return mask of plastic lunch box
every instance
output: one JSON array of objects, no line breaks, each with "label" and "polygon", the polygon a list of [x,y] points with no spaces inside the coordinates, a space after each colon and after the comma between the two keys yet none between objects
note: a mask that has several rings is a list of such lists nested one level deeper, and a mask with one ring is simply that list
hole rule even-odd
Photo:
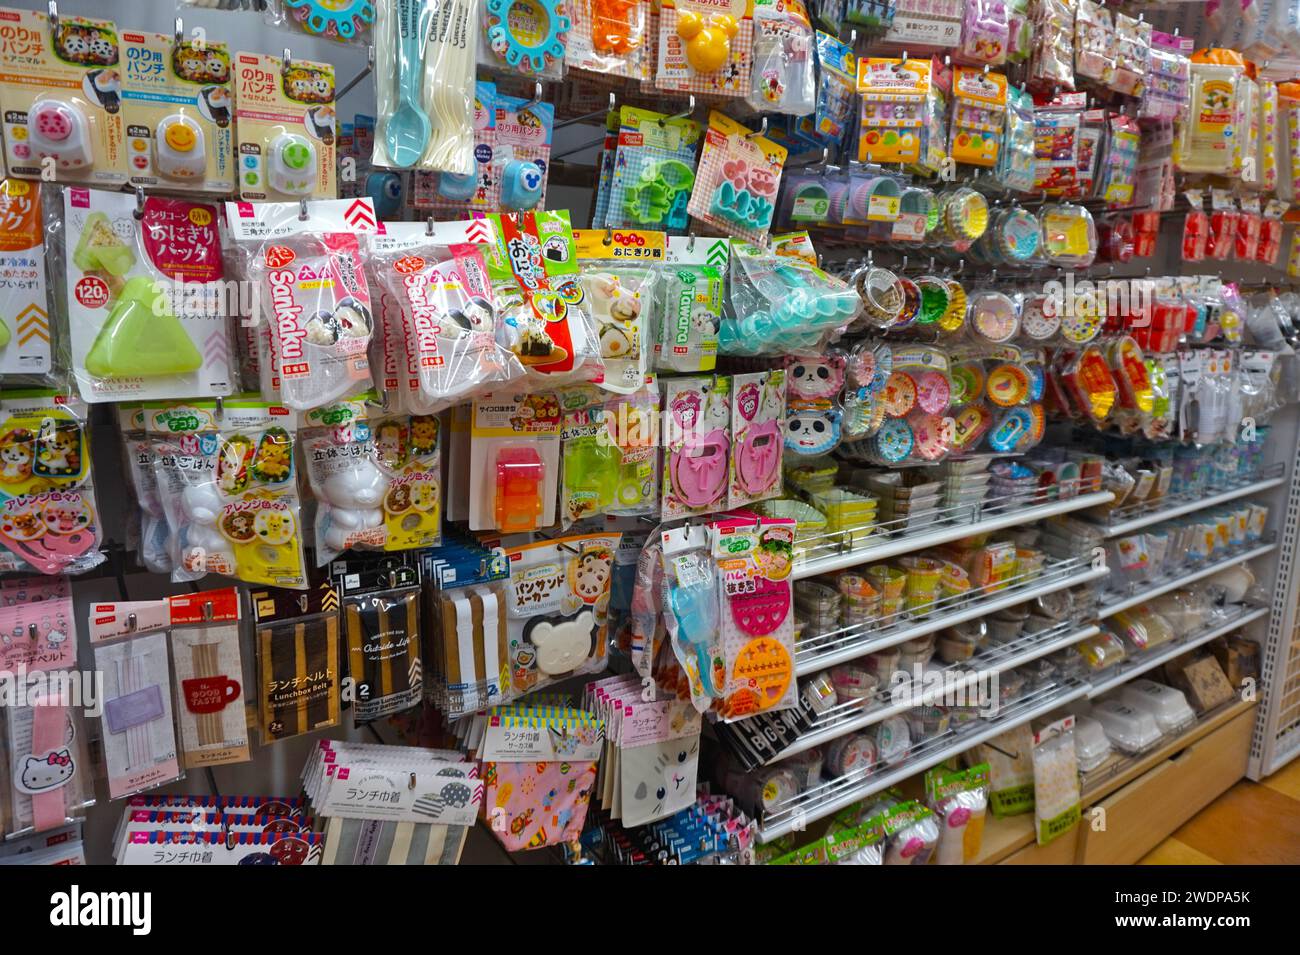
[{"label": "plastic lunch box", "polygon": [[1135,754],[1143,752],[1160,742],[1162,735],[1155,718],[1149,711],[1134,709],[1116,698],[1098,702],[1092,709],[1091,716],[1101,724],[1114,747],[1124,753]]},{"label": "plastic lunch box", "polygon": [[1163,734],[1176,734],[1195,722],[1195,714],[1181,691],[1148,679],[1139,679],[1126,684],[1120,691],[1119,698],[1133,709],[1151,713]]}]

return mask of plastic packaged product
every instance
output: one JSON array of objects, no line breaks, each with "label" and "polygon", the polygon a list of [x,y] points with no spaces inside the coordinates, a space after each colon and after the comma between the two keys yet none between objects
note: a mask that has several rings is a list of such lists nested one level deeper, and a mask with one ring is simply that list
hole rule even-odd
[{"label": "plastic packaged product", "polygon": [[947,708],[938,706],[921,706],[908,711],[908,721],[910,736],[914,743],[919,744],[934,737],[941,735],[947,731],[950,723],[950,718]]},{"label": "plastic packaged product", "polygon": [[755,6],[753,23],[753,55],[748,103],[755,110],[803,117],[814,111],[816,106],[814,50],[814,32],[802,5],[792,5],[780,10],[770,6]]},{"label": "plastic packaged product", "polygon": [[958,865],[973,862],[980,854],[985,817],[989,799],[989,785],[990,767],[986,762],[954,773],[936,768],[928,771],[925,779],[927,803],[939,821],[941,831],[935,855],[936,865]]},{"label": "plastic packaged product", "polygon": [[837,701],[842,704],[851,701],[865,701],[871,699],[881,682],[877,676],[862,667],[846,664],[833,668],[830,672],[830,678],[834,688]]},{"label": "plastic packaged product", "polygon": [[1113,90],[1128,96],[1142,96],[1151,68],[1151,50],[1153,31],[1151,24],[1117,12],[1115,18],[1117,45],[1113,68],[1103,77],[1103,81]]},{"label": "plastic packaged product", "polygon": [[1070,0],[1040,0],[1034,6],[1034,34],[1036,41],[1033,48],[1030,71],[1033,86],[1046,88],[1060,87],[1074,89],[1074,7]]},{"label": "plastic packaged product", "polygon": [[1101,5],[1087,0],[1077,0],[1075,23],[1074,49],[1075,53],[1075,76],[1100,81],[1114,72],[1118,41],[1111,12]]},{"label": "plastic packaged product", "polygon": [[884,865],[924,865],[928,862],[940,837],[940,830],[933,813],[920,803],[913,801],[895,807],[886,813],[884,822],[885,832],[889,840]]},{"label": "plastic packaged product", "polygon": [[1176,689],[1147,679],[1137,679],[1123,686],[1119,695],[1120,700],[1135,710],[1150,712],[1154,717],[1161,732],[1166,735],[1176,735],[1195,721],[1195,713],[1188,704],[1183,693]]},{"label": "plastic packaged product", "polygon": [[876,745],[877,760],[882,764],[891,764],[906,758],[910,754],[912,744],[909,724],[906,718],[899,716],[893,716],[879,723],[872,731]]},{"label": "plastic packaged product", "polygon": [[1108,669],[1126,658],[1127,654],[1122,641],[1115,634],[1103,630],[1100,634],[1086,639],[1075,645],[1075,649],[1092,671],[1099,671]]},{"label": "plastic packaged product", "polygon": [[1098,247],[1098,236],[1092,215],[1085,207],[1069,203],[1047,206],[1040,215],[1043,231],[1043,249],[1049,263],[1070,267],[1086,267],[1094,261]]},{"label": "plastic packaged product", "polygon": [[918,164],[924,157],[923,144],[928,118],[928,97],[931,81],[931,63],[927,60],[910,60],[863,58],[858,59],[857,87],[861,103],[857,158],[862,162]]},{"label": "plastic packaged product", "polygon": [[1173,628],[1163,617],[1146,607],[1138,607],[1115,614],[1112,618],[1119,634],[1134,651],[1145,651],[1172,640],[1175,635]]},{"label": "plastic packaged product", "polygon": [[1080,771],[1084,773],[1090,772],[1098,767],[1110,757],[1112,750],[1111,744],[1101,723],[1088,716],[1077,716],[1075,730],[1075,749]]},{"label": "plastic packaged product", "polygon": [[1033,752],[1036,831],[1038,844],[1044,845],[1074,828],[1081,816],[1081,797],[1074,737],[1074,716],[1069,716],[1046,726],[1034,734],[1034,748]]},{"label": "plastic packaged product", "polygon": [[1034,803],[1033,748],[1033,734],[1027,724],[1006,731],[986,744],[981,744],[966,753],[964,758],[971,767],[985,762],[990,768],[990,807],[998,819],[1031,811]]},{"label": "plastic packaged product", "polygon": [[1184,172],[1227,174],[1232,166],[1234,137],[1238,134],[1241,121],[1239,113],[1238,88],[1245,71],[1241,66],[1196,62],[1191,67],[1190,105],[1191,122],[1180,123],[1175,158],[1179,169]]},{"label": "plastic packaged product", "polygon": [[823,673],[814,676],[804,683],[801,692],[803,704],[816,715],[823,715],[838,704],[838,693],[829,674]]},{"label": "plastic packaged product", "polygon": [[1121,700],[1102,700],[1092,707],[1091,716],[1102,724],[1108,737],[1116,749],[1128,754],[1138,754],[1149,749],[1161,740],[1162,735],[1154,715],[1149,711],[1136,709]]},{"label": "plastic packaged product", "polygon": [[978,63],[998,66],[1006,62],[1010,44],[1009,14],[1007,5],[1000,0],[972,0],[965,5],[961,52],[965,58]]},{"label": "plastic packaged product", "polygon": [[876,764],[876,743],[868,733],[857,733],[837,738],[827,745],[824,766],[828,776],[836,777],[869,771]]}]

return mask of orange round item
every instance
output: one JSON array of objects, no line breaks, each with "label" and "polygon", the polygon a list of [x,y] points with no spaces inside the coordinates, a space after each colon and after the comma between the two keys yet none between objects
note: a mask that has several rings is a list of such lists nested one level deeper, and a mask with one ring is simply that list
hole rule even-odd
[{"label": "orange round item", "polygon": [[761,637],[750,641],[738,652],[733,668],[732,677],[742,687],[730,694],[724,702],[724,711],[732,718],[763,711],[781,702],[794,676],[794,666],[790,653],[780,641],[771,637]]}]

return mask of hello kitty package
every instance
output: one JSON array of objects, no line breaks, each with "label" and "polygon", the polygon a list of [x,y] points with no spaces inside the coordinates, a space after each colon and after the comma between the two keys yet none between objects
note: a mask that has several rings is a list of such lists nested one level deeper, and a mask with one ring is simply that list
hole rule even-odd
[{"label": "hello kitty package", "polygon": [[172,34],[123,31],[121,37],[125,73],[122,78],[122,107],[131,184],[148,188],[215,193],[234,193],[238,171],[233,146],[234,137],[231,56],[225,44],[187,39],[177,44]]},{"label": "hello kitty package", "polygon": [[128,180],[121,102],[121,60],[117,30],[113,21],[61,15],[54,31],[45,12],[0,8],[0,109],[3,113],[4,160],[10,176],[118,188]]},{"label": "hello kitty package", "polygon": [[506,598],[510,685],[507,691],[509,698],[518,698],[570,676],[598,672],[608,665],[607,639],[610,587],[619,535],[568,536],[505,550],[511,574]]},{"label": "hello kitty package", "polygon": [[10,391],[0,402],[0,573],[34,569],[43,574],[78,574],[102,563],[100,526],[92,481],[85,405],[77,400],[40,391]]},{"label": "hello kitty package", "polygon": [[[33,705],[17,705],[4,708],[4,731],[0,772],[0,831],[10,836],[50,830],[84,816],[85,809],[94,803],[93,771],[86,752],[86,732],[80,708],[72,705],[66,686],[62,694],[49,692],[51,681],[42,678],[50,675],[32,676],[29,669],[24,701]],[[47,648],[52,631],[39,632],[35,641]],[[75,644],[75,634],[69,621],[68,630]],[[34,611],[40,603],[26,605]]]}]

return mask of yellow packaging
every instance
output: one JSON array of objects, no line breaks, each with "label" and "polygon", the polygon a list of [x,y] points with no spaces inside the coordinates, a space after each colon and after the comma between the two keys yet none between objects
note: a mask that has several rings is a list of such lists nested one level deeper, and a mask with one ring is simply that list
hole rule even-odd
[{"label": "yellow packaging", "polygon": [[235,187],[234,137],[230,56],[226,45],[187,40],[177,45],[172,35],[123,30],[121,34],[123,64],[122,92],[126,155],[131,184],[173,190],[231,193]]},{"label": "yellow packaging", "polygon": [[301,199],[336,199],[336,117],[333,103],[335,79],[332,65],[305,61],[283,62],[280,57],[254,53],[238,52],[235,64],[235,100],[238,141],[236,148],[240,197],[245,200],[293,201]]},{"label": "yellow packaging", "polygon": [[859,162],[914,163],[919,161],[927,118],[928,95],[931,83],[931,61],[920,59],[859,58],[857,88],[862,100],[858,153]]},{"label": "yellow packaging", "polygon": [[1240,124],[1240,106],[1238,88],[1243,71],[1240,67],[1228,65],[1192,63],[1191,103],[1188,119],[1180,125],[1175,154],[1178,167],[1181,171],[1225,174],[1232,166],[1234,155],[1233,148]]},{"label": "yellow packaging", "polygon": [[64,16],[58,20],[58,36],[53,35],[46,14],[33,11],[0,9],[0,107],[3,111],[4,158],[11,177],[40,179],[43,166],[50,170],[45,177],[71,183],[118,188],[127,181],[121,112],[118,35],[113,21]]},{"label": "yellow packaging", "polygon": [[1007,97],[1007,81],[1004,75],[967,67],[957,67],[954,72],[953,85],[953,116],[951,142],[951,156],[955,162],[987,167],[995,166],[1001,143]]}]

